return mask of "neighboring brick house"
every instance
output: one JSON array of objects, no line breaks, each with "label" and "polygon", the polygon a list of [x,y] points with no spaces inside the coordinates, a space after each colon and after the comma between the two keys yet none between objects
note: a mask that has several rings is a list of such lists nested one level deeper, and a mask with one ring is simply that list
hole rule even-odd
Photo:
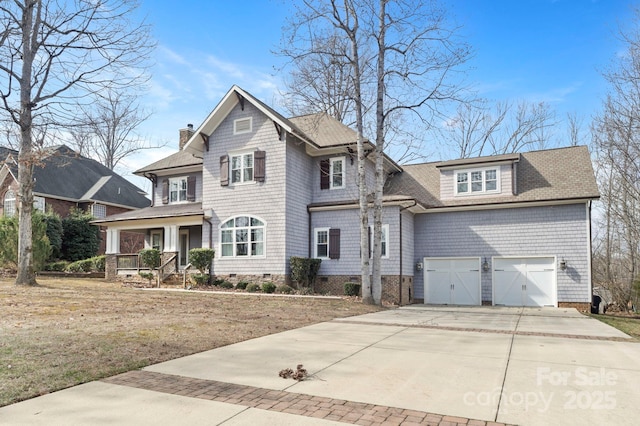
[{"label": "neighboring brick house", "polygon": [[[34,167],[34,207],[42,211],[53,211],[63,218],[67,216],[72,208],[78,208],[91,213],[94,217],[99,218],[149,206],[150,202],[141,189],[96,161],[82,156],[66,146],[62,145],[46,149],[39,163]],[[0,155],[3,160],[0,172],[0,215],[13,215],[19,207],[18,195],[18,151],[0,146]],[[142,248],[144,238],[139,234],[128,234],[121,242],[123,250],[138,250]],[[106,246],[104,239],[104,231],[102,227],[102,239],[100,253],[104,253]]]},{"label": "neighboring brick house", "polygon": [[[181,151],[135,172],[153,181],[153,206],[98,221],[108,227],[107,253],[117,259],[121,231],[146,232],[146,245],[177,256],[180,267],[188,264],[188,249],[195,247],[213,247],[216,251],[212,274],[225,279],[286,282],[290,280],[289,257],[294,256],[322,258],[317,288],[341,294],[344,281],[359,281],[360,265],[358,193],[356,183],[356,132],[324,114],[287,118],[235,85],[195,131],[190,127],[181,131]],[[591,250],[590,205],[599,195],[587,147],[572,147],[542,151],[402,166],[385,157],[385,168],[388,175],[383,208],[383,300],[401,304],[420,302],[440,304],[588,307],[591,299]],[[111,261],[110,277],[129,272]],[[373,178],[373,162],[367,162],[369,180]]]}]

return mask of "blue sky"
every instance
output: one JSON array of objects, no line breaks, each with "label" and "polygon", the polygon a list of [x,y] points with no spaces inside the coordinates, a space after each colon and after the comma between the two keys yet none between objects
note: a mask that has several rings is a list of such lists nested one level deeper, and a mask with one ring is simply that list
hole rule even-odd
[{"label": "blue sky", "polygon": [[[461,26],[461,33],[474,50],[474,56],[467,65],[466,79],[477,91],[480,96],[495,100],[526,100],[532,102],[549,102],[561,120],[569,112],[575,112],[584,117],[586,128],[591,116],[597,112],[607,87],[601,73],[623,49],[616,35],[620,25],[628,28],[632,21],[634,7],[638,2],[623,0],[449,0],[447,4],[453,20]],[[277,105],[278,90],[282,88],[282,76],[275,72],[286,60],[272,53],[278,49],[285,18],[294,12],[293,1],[277,0],[246,0],[242,2],[219,0],[141,0],[141,12],[153,27],[153,34],[158,42],[149,93],[141,102],[154,113],[141,129],[142,135],[155,143],[167,143],[165,148],[146,152],[128,159],[122,169],[131,171],[177,150],[178,129],[191,122],[197,127],[232,85],[237,84],[271,105]],[[144,181],[135,181],[144,188],[149,189]]]}]

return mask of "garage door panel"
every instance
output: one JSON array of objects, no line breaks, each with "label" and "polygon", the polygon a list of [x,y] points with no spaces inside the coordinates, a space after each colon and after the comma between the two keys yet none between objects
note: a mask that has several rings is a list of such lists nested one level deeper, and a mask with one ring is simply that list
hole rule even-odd
[{"label": "garage door panel", "polygon": [[480,281],[479,258],[424,258],[424,264],[425,270],[424,274],[425,282],[425,302],[432,304],[450,304],[481,305],[481,300]]},{"label": "garage door panel", "polygon": [[505,270],[496,270],[495,274],[494,291],[494,305],[517,306],[521,306],[523,302],[522,297],[522,285],[524,284],[524,280],[521,271],[514,268],[508,271],[506,267]]},{"label": "garage door panel", "polygon": [[428,284],[428,303],[437,304],[446,304],[450,303],[450,291],[451,284],[449,280],[449,274],[448,270],[432,270],[428,269],[426,273],[426,281]]},{"label": "garage door panel", "polygon": [[555,306],[556,295],[555,274],[555,259],[551,257],[533,257],[529,258],[497,258],[493,260],[494,267],[493,284],[494,304],[510,306]]}]

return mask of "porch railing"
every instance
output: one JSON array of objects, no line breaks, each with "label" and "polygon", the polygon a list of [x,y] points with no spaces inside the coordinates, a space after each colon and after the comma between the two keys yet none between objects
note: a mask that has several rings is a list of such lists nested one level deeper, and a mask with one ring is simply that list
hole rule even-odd
[{"label": "porch railing", "polygon": [[160,283],[164,281],[167,277],[177,271],[177,254],[174,254],[164,263],[158,268],[158,286],[160,286]]},{"label": "porch railing", "polygon": [[140,267],[140,262],[138,254],[118,254],[116,257],[116,266],[117,270],[135,270],[139,273]]}]

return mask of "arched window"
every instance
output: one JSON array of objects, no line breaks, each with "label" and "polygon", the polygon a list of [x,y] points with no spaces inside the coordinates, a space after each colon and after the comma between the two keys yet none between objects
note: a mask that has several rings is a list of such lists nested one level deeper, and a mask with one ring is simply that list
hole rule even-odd
[{"label": "arched window", "polygon": [[220,227],[221,257],[237,257],[264,256],[265,244],[265,224],[261,219],[250,216],[237,216],[227,220]]},{"label": "arched window", "polygon": [[9,189],[5,194],[4,199],[4,215],[7,216],[14,216],[16,212],[16,198],[15,194],[13,190]]}]

